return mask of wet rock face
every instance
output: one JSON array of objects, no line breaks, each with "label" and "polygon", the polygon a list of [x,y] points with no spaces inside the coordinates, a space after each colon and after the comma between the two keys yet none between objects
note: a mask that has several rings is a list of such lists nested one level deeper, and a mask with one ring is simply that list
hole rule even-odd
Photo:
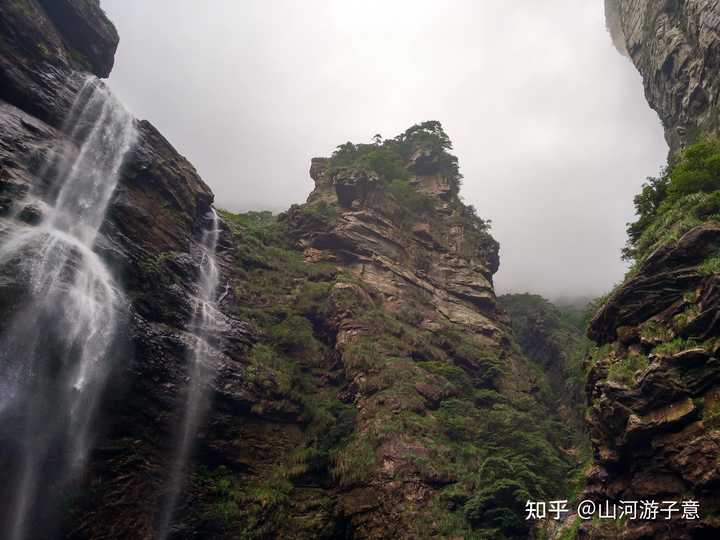
[{"label": "wet rock face", "polygon": [[99,0],[38,0],[40,4],[61,34],[66,44],[76,52],[75,56],[75,62],[81,62],[85,68],[101,77],[107,77],[111,72],[114,62],[114,55],[119,41],[119,37],[114,26],[105,16],[100,6]]},{"label": "wet rock face", "polygon": [[114,27],[101,10],[96,0],[50,0],[39,2],[32,0],[10,0],[0,4],[0,98],[57,128],[61,127],[62,121],[82,82],[81,78],[72,76],[75,71],[87,72],[105,78],[112,68],[118,37]]},{"label": "wet rock face", "polygon": [[606,0],[606,15],[614,40],[624,48],[643,77],[646,97],[650,105],[659,115],[665,128],[667,141],[673,154],[679,149],[695,141],[703,133],[717,133],[720,126],[716,108],[720,87],[720,2],[713,0],[658,1],[652,0]]},{"label": "wet rock face", "polygon": [[[68,538],[152,538],[155,515],[162,490],[173,427],[182,408],[179,399],[186,380],[187,352],[193,338],[185,331],[192,314],[192,298],[196,293],[200,241],[213,195],[192,167],[150,123],[137,122],[138,140],[126,159],[95,247],[123,287],[128,309],[116,351],[118,367],[111,380],[103,408],[96,447],[79,490],[83,494],[94,484],[92,500],[80,498],[66,523]],[[52,157],[71,162],[79,146],[63,129],[64,120],[83,81],[90,73],[105,77],[111,69],[118,40],[115,30],[94,0],[15,0],[0,3],[0,220],[15,219],[33,226],[42,225],[45,205],[52,203],[58,188]],[[211,338],[218,348],[213,358],[219,375],[213,390],[228,408],[244,407],[257,397],[244,388],[237,365],[254,338],[247,325],[233,315],[237,310],[237,298],[228,290],[220,307],[224,314],[217,335]],[[0,311],[7,314],[23,301],[25,292],[12,267],[0,272]],[[223,287],[234,258],[225,227],[219,242],[217,255]]]}]

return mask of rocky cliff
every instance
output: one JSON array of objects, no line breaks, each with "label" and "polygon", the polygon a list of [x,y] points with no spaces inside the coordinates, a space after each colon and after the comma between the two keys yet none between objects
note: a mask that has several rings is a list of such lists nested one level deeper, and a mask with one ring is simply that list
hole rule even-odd
[{"label": "rocky cliff", "polygon": [[616,46],[631,58],[643,78],[646,97],[650,105],[659,115],[665,129],[666,138],[672,154],[705,133],[717,133],[719,128],[717,109],[720,86],[720,4],[715,0],[675,0],[665,1],[643,0],[605,0],[608,25]]},{"label": "rocky cliff", "polygon": [[[191,166],[147,121],[136,122],[138,139],[124,166],[95,247],[121,283],[128,301],[123,334],[118,341],[117,364],[103,408],[96,446],[90,460],[90,471],[68,491],[57,492],[52,484],[45,487],[40,507],[36,515],[54,514],[62,504],[62,526],[70,538],[150,538],[164,478],[170,436],[176,412],[178,390],[184,386],[188,339],[186,328],[192,309],[190,298],[194,293],[198,242],[204,226],[203,219],[212,202],[212,194]],[[0,216],[4,242],[12,221],[40,226],[45,218],[45,210],[57,193],[53,168],[73,162],[80,148],[64,124],[84,80],[90,75],[105,76],[111,71],[118,35],[95,1],[79,0],[56,1],[14,0],[0,4]],[[0,307],[3,313],[1,328],[24,302],[27,280],[17,267],[4,265],[0,277]],[[238,357],[251,338],[243,324],[228,317],[223,332],[224,349],[218,356],[222,373],[231,362],[226,354]],[[33,538],[57,537],[56,522],[36,519]],[[14,458],[4,453],[0,463],[6,478]],[[220,393],[230,397],[235,391],[232,382],[225,382]],[[11,484],[2,485],[0,499],[6,502]],[[75,501],[71,513],[65,507],[65,499]],[[3,521],[10,505],[2,503]],[[226,304],[232,306],[235,298],[228,294]],[[227,248],[226,242],[220,249],[220,259]]]},{"label": "rocky cliff", "polygon": [[[525,500],[554,498],[572,489],[567,476],[579,465],[576,434],[553,395],[555,366],[519,346],[507,317],[498,307],[491,279],[499,266],[498,246],[484,221],[459,198],[461,175],[448,138],[438,122],[424,122],[391,139],[341,146],[328,158],[314,159],[309,172],[316,185],[306,204],[295,206],[282,215],[221,213],[217,258],[220,274],[219,324],[213,337],[211,407],[196,438],[170,538],[445,538],[471,536],[523,538],[531,526],[524,518]],[[114,359],[116,365],[101,403],[89,465],[71,486],[45,485],[33,521],[32,538],[154,538],[189,372],[190,330],[203,233],[214,196],[190,165],[148,122],[137,121],[137,139],[124,162],[94,249],[120,282],[127,302]],[[81,146],[64,123],[87,76],[107,76],[119,37],[94,0],[14,0],[0,5],[0,241],[12,225],[41,226],[58,189],[52,167],[72,161]],[[0,274],[0,331],[26,299],[27,283],[18,266],[4,265]],[[12,485],[0,486],[2,519],[7,521]],[[1,454],[0,468],[6,476],[14,466],[13,456]]]},{"label": "rocky cliff", "polygon": [[498,264],[498,246],[479,217],[458,198],[460,174],[447,137],[437,121],[417,125],[395,138],[368,144],[340,145],[332,157],[313,159],[310,174],[317,184],[306,204],[295,206],[277,218],[266,214],[224,215],[234,232],[237,258],[233,288],[244,301],[241,313],[260,337],[250,352],[246,381],[269,390],[264,400],[247,402],[250,410],[245,418],[216,417],[208,450],[212,465],[196,476],[194,512],[188,518],[193,528],[218,535],[255,537],[442,538],[484,533],[497,538],[525,537],[531,525],[524,520],[525,498],[569,490],[568,472],[579,464],[572,427],[563,426],[544,367],[528,359],[517,346],[506,316],[498,308],[491,280]]},{"label": "rocky cliff", "polygon": [[[716,223],[695,227],[675,243],[661,247],[640,265],[635,276],[627,280],[610,298],[591,323],[590,336],[601,346],[594,355],[587,384],[588,418],[596,465],[589,478],[588,491],[590,495],[613,500],[699,500],[702,518],[696,521],[628,522],[622,538],[712,538],[719,529],[717,489],[720,472],[718,463],[720,435],[717,422],[719,373],[717,354],[717,272],[705,269],[704,262],[718,253],[720,228]],[[591,531],[590,537],[614,537],[617,531]]]},{"label": "rocky cliff", "polygon": [[629,240],[625,255],[635,262],[627,277],[604,301],[590,324],[589,335],[599,347],[588,361],[587,414],[595,459],[586,494],[599,500],[699,500],[700,520],[628,521],[618,525],[583,524],[581,538],[716,538],[720,525],[717,487],[720,480],[718,414],[718,301],[716,293],[718,278],[718,173],[711,165],[718,156],[717,129],[717,31],[720,15],[716,1],[653,2],[622,1],[606,3],[609,21],[643,76],[648,101],[661,117],[671,149],[671,162],[660,177],[651,179],[635,199],[639,219],[628,227]]}]

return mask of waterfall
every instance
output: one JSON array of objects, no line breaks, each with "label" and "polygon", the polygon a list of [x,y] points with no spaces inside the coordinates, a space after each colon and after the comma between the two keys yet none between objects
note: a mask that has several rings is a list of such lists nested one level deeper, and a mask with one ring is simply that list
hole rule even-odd
[{"label": "waterfall", "polygon": [[29,529],[48,527],[45,518],[56,502],[48,488],[60,488],[82,470],[91,442],[91,425],[110,370],[110,349],[114,340],[124,299],[109,270],[93,248],[126,156],[136,140],[134,119],[99,79],[89,77],[85,81],[65,121],[64,131],[78,146],[77,154],[69,158],[59,153],[47,159],[38,176],[53,188],[54,196],[43,202],[38,194],[33,201],[45,209],[42,221],[34,227],[19,220],[17,212],[0,221],[0,268],[21,281],[25,295],[9,320],[4,321],[0,342],[0,441],[3,445],[2,459],[12,476],[4,478],[11,493],[5,516],[0,516],[0,537],[19,540],[36,536]]},{"label": "waterfall", "polygon": [[211,340],[219,325],[218,313],[216,307],[219,276],[215,255],[219,233],[218,216],[213,208],[208,217],[209,226],[204,230],[200,246],[199,274],[192,318],[190,322],[191,341],[189,351],[188,385],[183,418],[177,434],[176,451],[171,464],[166,491],[157,528],[157,539],[164,540],[169,535],[178,499],[184,484],[186,474],[185,470],[193,447],[193,442],[208,405],[208,389],[214,375],[214,370],[209,361],[212,354]]}]

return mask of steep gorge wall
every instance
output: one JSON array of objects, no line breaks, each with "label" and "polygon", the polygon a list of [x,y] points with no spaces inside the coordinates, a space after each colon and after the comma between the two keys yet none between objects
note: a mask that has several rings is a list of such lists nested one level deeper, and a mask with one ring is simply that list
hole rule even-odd
[{"label": "steep gorge wall", "polygon": [[[73,488],[73,493],[59,492],[51,484],[43,489],[43,498],[64,506],[66,497],[75,502],[63,521],[69,538],[150,538],[165,477],[165,467],[178,407],[179,391],[184,387],[189,337],[185,329],[190,318],[197,271],[198,244],[213,197],[192,166],[147,121],[137,121],[138,141],[128,156],[95,247],[122,285],[128,301],[119,347],[112,361],[116,364],[103,407],[97,443],[86,474]],[[105,77],[110,72],[119,37],[94,0],[14,0],[0,3],[0,219],[41,226],[47,203],[51,203],[60,186],[51,183],[59,177],[49,164],[72,160],[80,148],[64,129],[64,121],[84,80],[91,75]],[[219,391],[231,401],[238,387],[229,356],[240,358],[251,337],[243,323],[228,317],[223,327],[223,349],[216,354],[225,383]],[[27,282],[17,267],[4,265],[0,274],[0,331],[25,300]],[[58,537],[53,524],[37,520],[34,538]],[[6,490],[14,488],[7,483],[0,487],[0,503],[4,515],[9,508]],[[231,313],[235,300],[231,293],[225,300],[226,311]],[[0,468],[8,467],[7,455],[0,456]],[[220,252],[221,263],[228,249],[226,241]]]},{"label": "steep gorge wall", "polygon": [[708,184],[694,192],[674,191],[678,177],[673,167],[679,163],[690,171],[704,162],[690,162],[681,150],[707,135],[717,135],[717,109],[720,7],[717,2],[697,0],[658,2],[622,0],[607,2],[608,24],[642,75],[648,101],[662,119],[671,152],[669,172],[642,193],[658,197],[635,227],[636,236],[631,238],[635,264],[625,281],[611,293],[590,323],[589,336],[599,347],[590,360],[587,384],[588,422],[596,462],[590,474],[586,494],[599,500],[699,500],[700,520],[628,521],[618,526],[582,525],[582,538],[715,538],[720,530],[720,501],[716,493],[720,482],[720,433],[717,423],[720,386],[717,337],[720,301],[717,295],[718,273],[713,262],[720,252],[720,231],[715,202],[718,193]]}]

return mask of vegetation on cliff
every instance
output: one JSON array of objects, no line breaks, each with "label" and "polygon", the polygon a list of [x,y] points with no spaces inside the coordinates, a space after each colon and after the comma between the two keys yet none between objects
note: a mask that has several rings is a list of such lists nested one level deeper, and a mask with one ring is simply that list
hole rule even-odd
[{"label": "vegetation on cliff", "polygon": [[449,153],[452,148],[452,144],[439,121],[426,121],[409,128],[401,134],[391,139],[383,139],[378,133],[371,144],[356,144],[349,142],[337,147],[330,160],[331,171],[341,167],[352,167],[369,169],[377,173],[387,182],[397,179],[407,179],[411,173],[405,166],[418,151],[433,157],[433,166],[449,180],[452,192],[456,195],[459,191],[462,177],[460,173],[457,158]]},{"label": "vegetation on cliff", "polygon": [[618,526],[626,536],[649,535],[660,538],[689,538],[717,536],[719,509],[714,491],[720,475],[717,459],[717,387],[720,377],[717,366],[718,275],[720,268],[720,140],[709,137],[687,147],[674,156],[658,178],[650,178],[634,201],[639,219],[628,225],[628,243],[622,255],[635,263],[623,282],[602,302],[589,327],[589,335],[598,345],[589,357],[587,384],[587,418],[596,464],[588,478],[587,494],[596,498],[645,499],[698,499],[704,512],[700,521],[671,523],[667,528],[653,523],[643,525],[631,522],[601,526],[581,525],[581,531],[592,538],[618,534]]},{"label": "vegetation on cliff", "polygon": [[634,204],[638,217],[636,221],[628,225],[628,243],[623,252],[624,258],[641,261],[648,257],[655,249],[670,242],[678,240],[682,235],[694,227],[708,221],[720,221],[720,140],[716,138],[709,138],[691,145],[683,150],[659,176],[648,180],[634,200]]},{"label": "vegetation on cliff", "polygon": [[557,411],[560,422],[557,427],[563,434],[566,450],[575,457],[574,467],[571,473],[570,490],[567,494],[571,499],[577,496],[584,483],[584,472],[591,458],[588,438],[584,426],[586,359],[593,345],[585,335],[593,304],[566,305],[560,308],[539,295],[525,294],[506,294],[498,297],[498,302],[510,317],[513,332],[518,344],[527,358],[542,369],[548,386],[539,388],[543,399],[551,410]]},{"label": "vegetation on cliff", "polygon": [[[219,414],[210,432],[223,434],[222,448],[244,446],[240,462],[211,448],[194,476],[192,510],[187,521],[208,536],[323,538],[361,537],[366,538],[413,537],[524,538],[532,525],[525,520],[525,500],[562,497],[574,491],[573,474],[579,463],[577,425],[553,393],[577,357],[562,352],[575,344],[576,326],[551,311],[548,340],[557,344],[557,358],[547,363],[515,344],[510,329],[497,319],[485,262],[498,247],[488,240],[487,225],[456,197],[460,179],[455,158],[446,153],[451,144],[437,122],[416,125],[397,138],[368,145],[342,145],[317,178],[317,189],[308,202],[277,217],[265,212],[221,215],[230,232],[234,256],[231,284],[235,296],[243,299],[235,316],[249,322],[257,339],[242,363],[243,380],[253,398],[239,421]],[[449,175],[451,197],[428,189],[428,181]],[[369,183],[368,190],[349,191],[351,204],[340,204],[339,189]],[[557,367],[557,381],[548,373]],[[362,168],[363,174],[347,173]]]},{"label": "vegetation on cliff", "polygon": [[[379,292],[349,273],[321,263],[308,263],[289,242],[285,223],[269,213],[225,214],[221,216],[230,226],[239,250],[234,281],[235,293],[246,300],[240,315],[254,325],[259,338],[249,357],[248,382],[272,390],[268,401],[253,404],[249,415],[272,420],[285,410],[284,402],[296,404],[300,430],[296,438],[277,433],[276,453],[259,458],[249,470],[236,470],[225,464],[199,470],[195,477],[196,517],[203,530],[258,539],[268,534],[298,537],[340,537],[348,532],[347,516],[343,516],[342,494],[352,499],[363,486],[375,489],[386,481],[382,462],[400,468],[395,474],[406,482],[427,482],[436,491],[416,518],[412,534],[424,538],[430,530],[442,538],[457,535],[516,539],[528,534],[523,508],[528,497],[542,498],[565,495],[571,487],[566,477],[578,459],[557,449],[572,450],[573,426],[554,414],[558,404],[541,369],[533,368],[534,380],[543,387],[540,402],[532,395],[507,391],[502,380],[509,377],[506,352],[481,344],[449,325],[430,331],[417,325],[423,315],[411,308],[393,314],[383,307]],[[351,313],[352,322],[363,334],[338,356],[336,320],[340,313]]]},{"label": "vegetation on cliff", "polygon": [[510,315],[513,332],[525,355],[544,369],[552,386],[548,399],[555,400],[555,409],[564,408],[570,424],[569,433],[580,447],[587,441],[582,434],[582,404],[584,400],[584,371],[583,364],[592,343],[584,336],[589,317],[588,306],[584,308],[567,307],[562,310],[541,296],[526,293],[524,294],[506,294],[498,297],[499,305]]}]

